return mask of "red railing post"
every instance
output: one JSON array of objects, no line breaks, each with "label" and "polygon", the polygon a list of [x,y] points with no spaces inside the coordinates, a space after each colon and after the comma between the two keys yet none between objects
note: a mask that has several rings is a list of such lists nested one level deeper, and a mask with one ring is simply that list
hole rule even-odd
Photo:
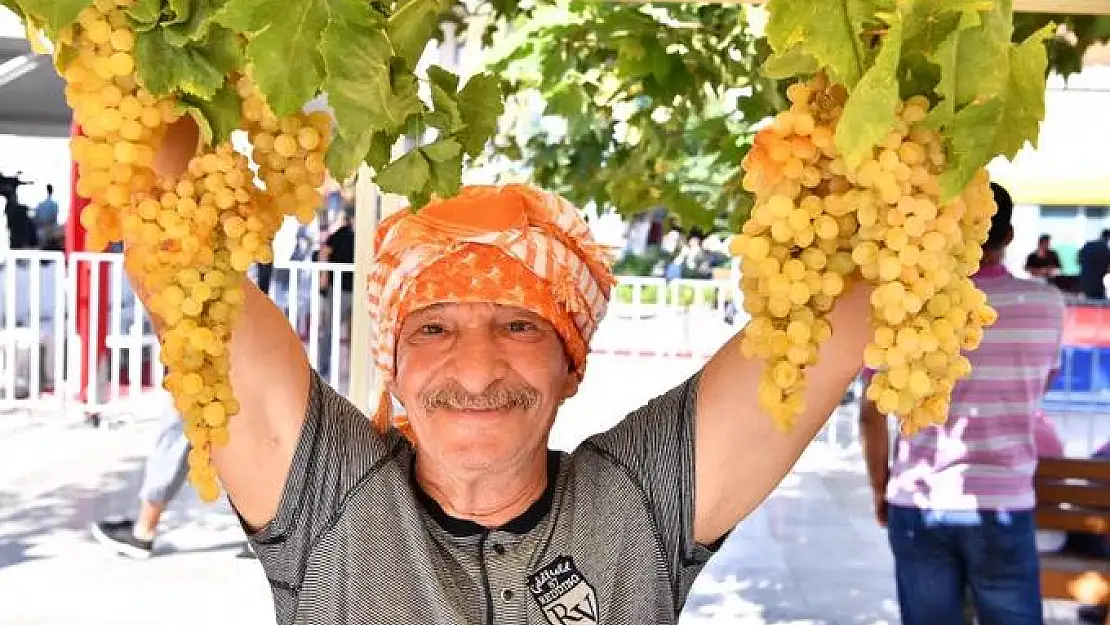
[{"label": "red railing post", "polygon": [[[97,363],[105,363],[107,354],[106,339],[109,312],[108,303],[109,273],[108,263],[97,263],[99,271],[99,293],[91,293],[91,263],[74,263],[73,268],[76,272],[76,310],[71,313],[75,315],[77,333],[81,340],[79,401],[86,402],[90,397],[90,385],[99,383],[97,372],[88,370],[90,349],[97,349]],[[71,161],[71,182],[70,209],[65,228],[65,250],[68,261],[70,252],[86,251],[86,231],[80,221],[81,212],[90,202],[76,193],[80,175],[76,163]],[[95,321],[97,338],[95,347],[91,345],[90,299],[94,296],[98,299],[98,317]],[[71,128],[71,136],[81,135],[80,126],[74,123]]]}]

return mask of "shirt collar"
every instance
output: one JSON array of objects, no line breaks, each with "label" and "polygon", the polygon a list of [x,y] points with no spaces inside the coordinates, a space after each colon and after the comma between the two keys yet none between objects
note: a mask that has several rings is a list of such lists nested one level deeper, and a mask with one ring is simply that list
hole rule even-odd
[{"label": "shirt collar", "polygon": [[445,531],[455,537],[463,537],[479,535],[491,530],[503,531],[519,535],[527,534],[537,526],[550,511],[554,497],[556,484],[562,457],[560,452],[549,449],[547,459],[547,483],[543,494],[526,510],[520,515],[498,528],[487,528],[472,521],[453,517],[447,514],[438,503],[423,490],[415,479],[415,453],[412,457],[413,464],[410,468],[410,481],[417,501],[434,521]]}]

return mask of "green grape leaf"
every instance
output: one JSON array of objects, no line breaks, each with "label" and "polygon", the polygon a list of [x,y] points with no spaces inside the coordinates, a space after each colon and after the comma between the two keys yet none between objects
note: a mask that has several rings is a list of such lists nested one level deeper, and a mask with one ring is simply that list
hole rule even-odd
[{"label": "green grape leaf", "polygon": [[1007,50],[1010,43],[1012,31],[1011,12],[1005,7],[997,6],[993,9],[981,14],[982,22],[978,27],[961,31],[957,54],[957,70],[959,74],[954,95],[954,101],[957,109],[984,94],[996,93],[1003,89],[1008,71],[1006,65],[1008,57]]},{"label": "green grape leaf", "polygon": [[323,63],[317,45],[329,20],[329,3],[325,0],[305,0],[279,5],[271,0],[229,0],[212,19],[217,23],[237,32],[255,33],[246,46],[246,57],[252,68],[252,77],[273,111],[278,116],[290,115],[300,111],[304,104],[316,95],[324,79]]},{"label": "green grape leaf", "polygon": [[461,158],[462,150],[462,146],[455,140],[451,138],[443,138],[420,148],[424,153],[428,160],[432,162],[443,162],[457,158]]},{"label": "green grape leaf", "polygon": [[51,39],[55,39],[59,31],[75,22],[82,11],[93,4],[92,0],[18,0],[22,10],[16,12],[26,17],[35,18],[36,23],[40,24],[43,30]]},{"label": "green grape leaf", "polygon": [[161,16],[161,0],[136,0],[126,11],[128,17],[132,20],[134,25],[146,27],[141,30],[148,30],[156,25]]},{"label": "green grape leaf", "polygon": [[356,169],[365,156],[371,145],[372,133],[365,133],[351,137],[345,136],[337,133],[333,138],[325,157],[325,163],[332,176],[337,180],[346,180]]},{"label": "green grape leaf", "polygon": [[467,155],[474,157],[481,153],[490,137],[496,129],[498,119],[503,111],[502,93],[499,80],[491,74],[477,74],[470,78],[458,95],[459,111],[467,128],[456,134]]},{"label": "green grape leaf", "polygon": [[441,199],[451,198],[458,194],[461,187],[462,167],[462,156],[461,152],[454,157],[441,161],[430,160],[431,177],[430,184],[430,192]]},{"label": "green grape leaf", "polygon": [[904,29],[904,49],[928,55],[933,53],[956,29],[973,27],[979,23],[978,12],[991,10],[995,7],[993,0],[911,0],[903,5],[902,10]]},{"label": "green grape leaf", "polygon": [[[927,59],[938,68],[939,79],[935,88],[936,93],[941,99],[929,113],[928,124],[935,128],[939,128],[951,122],[958,108],[968,103],[966,92],[974,89],[970,84],[970,72],[982,72],[991,73],[995,71],[998,63],[1006,61],[1003,55],[981,59],[969,58],[961,54],[961,44],[970,31],[986,27],[982,14],[975,12],[963,12],[955,29],[937,45],[934,51],[926,55]],[[988,21],[997,32],[998,22],[992,16]],[[983,38],[981,33],[976,39],[981,42]],[[967,65],[966,69],[961,63],[961,57]]]},{"label": "green grape leaf", "polygon": [[394,133],[384,132],[375,132],[365,157],[365,163],[376,171],[380,171],[391,161],[392,149],[399,139],[399,135]]},{"label": "green grape leaf", "polygon": [[182,23],[164,26],[167,33],[167,39],[176,45],[182,45],[176,41],[199,41],[208,35],[210,28],[213,24],[212,17],[216,12],[227,0],[192,0],[192,10],[187,20]]},{"label": "green grape leaf", "polygon": [[827,67],[833,78],[851,88],[861,79],[866,61],[861,39],[866,24],[874,18],[875,4],[872,0],[770,0],[767,5],[769,19],[766,28],[766,36],[774,51],[781,54],[799,45],[799,53],[813,57],[819,66]]},{"label": "green grape leaf", "polygon": [[580,116],[587,110],[590,99],[578,82],[567,82],[561,84],[553,91],[545,96],[546,106],[544,113],[548,115],[554,115],[570,119]]},{"label": "green grape leaf", "polygon": [[995,128],[1001,116],[1002,102],[996,97],[983,102],[972,103],[955,114],[947,128],[945,134],[949,137],[948,156],[948,169],[942,173],[939,180],[942,191],[942,200],[946,201],[959,195],[974,176],[978,168],[990,161],[994,137],[990,129]]},{"label": "green grape leaf", "polygon": [[956,113],[945,133],[949,138],[949,169],[941,175],[940,181],[944,198],[948,199],[960,194],[975,173],[999,154],[1011,159],[1028,142],[1036,146],[1041,122],[1045,113],[1045,96],[1044,77],[1047,66],[1047,55],[1044,42],[1054,32],[1050,25],[1031,35],[1022,43],[1008,45],[1008,74],[1004,77],[1005,83],[1002,92],[975,101]]},{"label": "green grape leaf", "polygon": [[437,65],[433,65],[428,67],[427,71],[428,77],[432,84],[438,85],[445,91],[453,94],[458,90],[459,78],[457,75]]},{"label": "green grape leaf", "polygon": [[999,126],[995,149],[998,153],[1012,159],[1027,141],[1036,147],[1041,123],[1045,116],[1045,75],[1047,67],[1047,55],[1045,41],[1054,37],[1055,25],[1049,24],[1039,31],[1033,33],[1020,44],[1010,44],[1008,52],[1010,73],[1008,77],[1005,104]]},{"label": "green grape leaf", "polygon": [[204,99],[193,96],[182,96],[181,102],[185,109],[197,122],[201,129],[203,140],[209,145],[216,145],[230,140],[231,134],[238,129],[241,123],[241,99],[234,86],[229,82],[225,81],[224,85],[209,99]]},{"label": "green grape leaf", "polygon": [[56,51],[53,60],[56,71],[60,74],[68,67],[70,63],[78,57],[79,53],[76,47],[60,43],[56,43]]},{"label": "green grape leaf", "polygon": [[761,74],[766,77],[778,80],[783,80],[797,76],[811,75],[819,69],[816,61],[813,57],[803,53],[800,46],[796,45],[784,52],[772,54],[764,63],[761,69]]},{"label": "green grape leaf", "polygon": [[209,31],[207,36],[199,45],[204,51],[207,58],[215,67],[226,75],[238,72],[242,68],[245,59],[240,37],[228,29],[218,26],[213,26]]},{"label": "green grape leaf", "polygon": [[352,142],[369,147],[370,135],[379,130],[394,130],[402,126],[410,115],[424,110],[416,89],[395,88],[391,68],[392,50],[382,28],[383,18],[360,0],[336,0],[332,5],[333,15],[319,44],[326,70],[324,88],[328,95],[329,104],[336,113],[338,134],[347,136]]},{"label": "green grape leaf", "polygon": [[428,161],[420,149],[414,149],[380,170],[375,177],[375,181],[384,192],[408,196],[412,196],[421,192],[428,184],[430,177],[430,169]]},{"label": "green grape leaf", "polygon": [[[913,96],[930,94],[938,85],[940,80],[940,69],[937,65],[932,63],[922,54],[911,52],[903,56],[900,64],[898,77],[900,92],[900,97],[904,100]],[[909,48],[903,43],[904,48]]]},{"label": "green grape leaf", "polygon": [[458,84],[458,77],[450,72],[438,66],[431,66],[428,70],[433,107],[432,111],[426,117],[427,124],[449,134],[455,133],[465,127],[456,98],[456,91]]},{"label": "green grape leaf", "polygon": [[234,31],[253,34],[261,31],[270,24],[272,7],[269,0],[228,0],[212,15],[211,20]]},{"label": "green grape leaf", "polygon": [[159,26],[158,22],[161,17],[161,0],[137,0],[131,6],[126,9],[126,13],[130,19],[131,25],[133,29],[137,33],[149,31]]},{"label": "green grape leaf", "polygon": [[438,26],[438,18],[450,5],[449,0],[398,0],[399,7],[389,16],[387,28],[389,39],[396,54],[406,62],[409,67],[415,67],[425,49],[432,34]]},{"label": "green grape leaf", "polygon": [[146,89],[159,98],[178,92],[208,99],[213,97],[224,81],[224,74],[201,53],[193,48],[178,49],[167,42],[163,29],[155,29],[137,34],[134,53],[138,77]]},{"label": "green grape leaf", "polygon": [[197,0],[166,0],[165,5],[164,18],[161,22],[162,25],[172,25],[184,23],[189,19],[194,9],[193,5]]},{"label": "green grape leaf", "polygon": [[857,167],[888,134],[896,124],[899,99],[898,67],[902,48],[902,23],[897,19],[883,38],[883,42],[875,61],[852,91],[845,105],[844,110],[836,129],[835,142],[850,167]]}]

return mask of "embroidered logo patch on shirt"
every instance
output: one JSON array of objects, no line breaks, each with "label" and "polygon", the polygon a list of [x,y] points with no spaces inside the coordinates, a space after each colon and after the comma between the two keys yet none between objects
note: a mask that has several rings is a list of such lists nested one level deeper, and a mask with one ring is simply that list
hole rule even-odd
[{"label": "embroidered logo patch on shirt", "polygon": [[528,577],[529,590],[551,625],[596,625],[599,621],[597,598],[595,590],[577,568],[572,558],[564,555],[556,558],[551,562]]}]

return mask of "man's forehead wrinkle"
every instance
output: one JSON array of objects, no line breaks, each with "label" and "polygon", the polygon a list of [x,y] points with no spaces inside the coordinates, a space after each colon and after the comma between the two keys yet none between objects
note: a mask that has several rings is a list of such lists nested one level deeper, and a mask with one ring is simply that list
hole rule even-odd
[{"label": "man's forehead wrinkle", "polygon": [[508,312],[525,316],[536,319],[543,320],[541,316],[524,308],[492,302],[439,302],[427,306],[414,311],[408,315],[409,319],[441,313],[446,310],[460,310],[469,307],[476,307],[491,308],[496,311],[501,312]]}]

